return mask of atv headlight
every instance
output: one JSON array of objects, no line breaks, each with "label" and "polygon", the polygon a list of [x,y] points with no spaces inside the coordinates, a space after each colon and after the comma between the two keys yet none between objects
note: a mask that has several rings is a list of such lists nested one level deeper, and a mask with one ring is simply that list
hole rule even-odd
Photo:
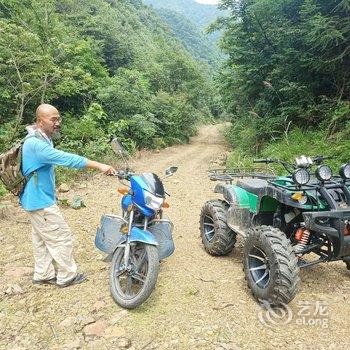
[{"label": "atv headlight", "polygon": [[316,176],[318,180],[322,181],[326,181],[331,179],[332,175],[332,171],[330,167],[326,165],[319,165],[315,173]]},{"label": "atv headlight", "polygon": [[308,183],[310,179],[310,175],[308,171],[305,169],[301,168],[297,170],[293,173],[293,181],[300,185],[304,185]]},{"label": "atv headlight", "polygon": [[306,204],[308,199],[306,195],[305,196],[303,192],[297,192],[295,193],[291,196],[293,200],[299,202],[299,204],[304,205]]},{"label": "atv headlight", "polygon": [[152,194],[148,193],[145,197],[145,202],[148,208],[149,208],[155,211],[160,209],[164,201],[164,198],[162,197],[158,197]]},{"label": "atv headlight", "polygon": [[339,171],[340,176],[345,180],[348,179],[350,179],[350,163],[347,163],[342,165]]}]

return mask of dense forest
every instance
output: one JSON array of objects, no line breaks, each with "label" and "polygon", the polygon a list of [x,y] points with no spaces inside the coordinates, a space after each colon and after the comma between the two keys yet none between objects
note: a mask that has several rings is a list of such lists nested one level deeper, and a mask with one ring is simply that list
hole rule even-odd
[{"label": "dense forest", "polygon": [[350,78],[350,0],[243,0],[239,1],[223,0],[220,5],[231,14],[216,25],[225,31],[222,46],[228,58],[220,74],[220,87],[223,103],[233,123],[229,136],[232,143],[236,150],[232,161],[242,160],[242,155],[262,153],[264,155],[290,159],[299,154],[324,154],[333,156],[342,161],[350,161],[350,146],[348,141],[350,134]]},{"label": "dense forest", "polygon": [[198,120],[217,114],[217,103],[211,81],[205,67],[195,61],[154,12],[139,0],[5,0],[0,0],[0,151],[5,149],[25,133],[24,126],[32,122],[36,107],[41,102],[51,103],[57,107],[64,118],[62,137],[59,147],[99,159],[106,154],[110,135],[119,136],[130,149],[145,147],[160,147],[185,141],[194,133]]}]

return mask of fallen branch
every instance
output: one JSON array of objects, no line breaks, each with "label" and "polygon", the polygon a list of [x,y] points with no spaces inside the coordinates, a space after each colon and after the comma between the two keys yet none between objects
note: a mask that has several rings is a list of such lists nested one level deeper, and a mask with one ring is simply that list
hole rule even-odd
[{"label": "fallen branch", "polygon": [[235,304],[229,303],[231,304],[227,304],[221,307],[214,307],[213,310],[221,310],[231,306],[235,306]]},{"label": "fallen branch", "polygon": [[215,280],[207,280],[201,277],[199,279],[204,282],[215,282]]},{"label": "fallen branch", "polygon": [[143,350],[147,348],[148,346],[152,344],[153,340],[153,339],[149,341],[138,350]]}]

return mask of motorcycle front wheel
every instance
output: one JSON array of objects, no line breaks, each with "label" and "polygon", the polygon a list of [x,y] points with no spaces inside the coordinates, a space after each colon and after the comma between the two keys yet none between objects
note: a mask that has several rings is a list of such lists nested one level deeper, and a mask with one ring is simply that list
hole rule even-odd
[{"label": "motorcycle front wheel", "polygon": [[159,267],[159,259],[157,247],[142,243],[137,242],[136,244],[131,244],[130,249],[129,260],[126,265],[124,259],[125,247],[118,247],[114,253],[110,270],[110,283],[111,293],[115,302],[123,308],[132,309],[137,307],[143,303],[150,295],[155,287],[157,279]]}]

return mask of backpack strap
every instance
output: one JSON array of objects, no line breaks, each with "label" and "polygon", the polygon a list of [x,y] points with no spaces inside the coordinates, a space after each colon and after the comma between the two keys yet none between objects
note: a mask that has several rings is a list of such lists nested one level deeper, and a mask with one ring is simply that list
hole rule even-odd
[{"label": "backpack strap", "polygon": [[[42,136],[40,132],[36,131],[34,132],[36,133],[29,134],[24,137],[21,141],[22,147],[26,140],[34,137],[39,139],[43,141],[46,141],[46,139]],[[27,176],[25,176],[26,182],[27,184],[29,180],[30,180],[32,176],[36,174],[36,169]],[[20,161],[22,162],[22,151],[20,157],[21,157]]]}]

